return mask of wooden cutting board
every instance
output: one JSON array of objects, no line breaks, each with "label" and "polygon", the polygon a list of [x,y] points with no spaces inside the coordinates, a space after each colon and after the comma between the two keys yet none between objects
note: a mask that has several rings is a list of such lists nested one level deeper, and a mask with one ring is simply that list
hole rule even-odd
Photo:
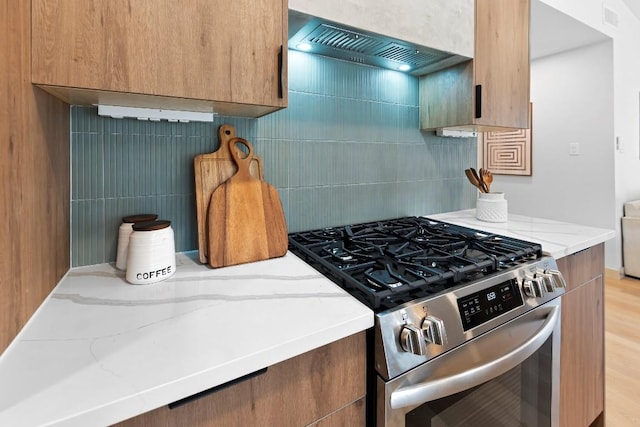
[{"label": "wooden cutting board", "polygon": [[[238,167],[237,173],[213,191],[209,207],[208,219],[209,233],[209,265],[214,268],[256,261],[283,256],[286,254],[288,246],[286,222],[277,190],[267,183],[251,175],[249,169],[254,154],[252,146],[245,139],[235,137],[228,141],[231,154]],[[237,144],[244,144],[250,153],[245,158],[235,149]]]},{"label": "wooden cutting board", "polygon": [[[196,156],[194,160],[196,203],[199,259],[202,264],[208,263],[208,241],[207,212],[212,193],[217,187],[235,174],[238,168],[232,157],[228,142],[232,138],[236,137],[235,128],[229,124],[222,124],[218,130],[219,149],[215,152]],[[263,179],[262,161],[258,156],[254,156],[250,164],[250,172],[252,176],[261,180]]]}]

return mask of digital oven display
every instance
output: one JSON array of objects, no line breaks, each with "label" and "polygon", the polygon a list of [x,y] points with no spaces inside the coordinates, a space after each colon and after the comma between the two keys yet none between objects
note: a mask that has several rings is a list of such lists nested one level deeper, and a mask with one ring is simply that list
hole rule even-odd
[{"label": "digital oven display", "polygon": [[457,302],[464,331],[467,331],[519,306],[523,305],[522,297],[519,291],[517,279],[514,278],[508,281],[483,290],[479,292],[457,299]]}]

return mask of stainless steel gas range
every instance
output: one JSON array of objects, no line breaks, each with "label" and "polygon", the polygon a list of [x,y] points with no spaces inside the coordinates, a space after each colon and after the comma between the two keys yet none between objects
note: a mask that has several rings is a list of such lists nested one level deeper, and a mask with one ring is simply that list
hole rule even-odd
[{"label": "stainless steel gas range", "polygon": [[540,244],[483,232],[422,217],[407,217],[289,234],[289,249],[375,311],[375,326],[368,334],[368,424],[374,426],[555,426],[558,422],[560,311],[565,282],[553,258],[543,256]]}]

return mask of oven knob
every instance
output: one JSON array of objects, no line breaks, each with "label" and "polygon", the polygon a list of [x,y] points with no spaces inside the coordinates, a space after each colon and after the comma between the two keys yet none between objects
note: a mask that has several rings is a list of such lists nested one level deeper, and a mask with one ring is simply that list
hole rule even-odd
[{"label": "oven knob", "polygon": [[543,285],[544,289],[547,293],[553,293],[556,287],[554,279],[552,275],[546,271],[540,269],[535,275]]},{"label": "oven knob", "polygon": [[539,298],[543,296],[544,290],[543,286],[538,278],[534,278],[526,277],[523,282],[523,289],[525,294],[529,297],[535,298]]},{"label": "oven knob", "polygon": [[422,330],[411,324],[407,324],[403,326],[400,335],[400,343],[403,350],[417,355],[425,355],[427,352],[426,345],[423,334]]},{"label": "oven knob", "polygon": [[423,321],[421,326],[425,339],[428,343],[436,344],[442,346],[447,342],[446,330],[445,332],[444,324],[442,320],[433,316],[427,316]]},{"label": "oven knob", "polygon": [[548,270],[548,273],[552,276],[555,283],[555,287],[558,288],[566,288],[566,283],[560,271],[556,270]]}]

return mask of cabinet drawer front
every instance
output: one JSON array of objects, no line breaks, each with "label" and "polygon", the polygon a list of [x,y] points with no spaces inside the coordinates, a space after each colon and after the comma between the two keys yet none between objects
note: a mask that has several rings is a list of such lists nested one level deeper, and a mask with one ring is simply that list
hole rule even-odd
[{"label": "cabinet drawer front", "polygon": [[365,332],[361,332],[269,367],[266,373],[215,392],[171,410],[163,407],[117,424],[117,427],[174,425],[203,427],[208,426],[242,427],[249,426],[295,426],[312,425],[319,421],[318,426],[362,425],[359,420],[354,424],[342,424],[346,416],[354,416],[354,422],[364,417],[364,399],[366,392],[366,352]]},{"label": "cabinet drawer front", "polygon": [[567,291],[571,291],[595,278],[603,275],[604,267],[604,244],[600,244],[557,260],[557,264],[559,269],[562,273],[567,283]]}]

